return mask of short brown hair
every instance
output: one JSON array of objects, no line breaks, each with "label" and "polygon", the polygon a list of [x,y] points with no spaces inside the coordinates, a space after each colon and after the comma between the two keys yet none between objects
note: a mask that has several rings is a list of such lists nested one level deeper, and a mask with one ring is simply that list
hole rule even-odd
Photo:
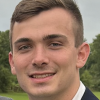
[{"label": "short brown hair", "polygon": [[13,32],[12,34],[14,23],[17,22],[21,22],[28,19],[29,18],[33,17],[33,16],[37,15],[43,11],[58,7],[60,7],[68,11],[72,14],[72,16],[75,21],[74,21],[76,25],[72,25],[74,26],[75,44],[75,47],[77,47],[83,43],[83,23],[81,14],[77,5],[73,0],[22,0],[16,7],[11,19],[10,36],[9,34],[10,38],[10,45],[12,50],[12,38]]}]

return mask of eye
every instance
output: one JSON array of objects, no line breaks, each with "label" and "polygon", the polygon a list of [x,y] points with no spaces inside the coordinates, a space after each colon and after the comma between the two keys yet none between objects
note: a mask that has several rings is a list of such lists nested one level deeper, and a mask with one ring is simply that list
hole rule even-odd
[{"label": "eye", "polygon": [[62,48],[63,44],[60,42],[52,42],[51,44],[50,42],[49,48],[53,50],[57,50]]},{"label": "eye", "polygon": [[58,47],[56,46],[61,46],[61,43],[51,43],[51,46]]},{"label": "eye", "polygon": [[31,48],[31,46],[29,45],[23,45],[19,47],[19,50],[27,50]]}]

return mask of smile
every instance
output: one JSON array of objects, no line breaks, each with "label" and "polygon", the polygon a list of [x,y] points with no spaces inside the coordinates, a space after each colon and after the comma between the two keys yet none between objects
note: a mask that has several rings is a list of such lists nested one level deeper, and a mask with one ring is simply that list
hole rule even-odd
[{"label": "smile", "polygon": [[51,76],[55,75],[53,74],[55,73],[51,74],[36,74],[38,75],[34,74],[36,75],[32,75],[29,77],[37,79],[44,78]]}]

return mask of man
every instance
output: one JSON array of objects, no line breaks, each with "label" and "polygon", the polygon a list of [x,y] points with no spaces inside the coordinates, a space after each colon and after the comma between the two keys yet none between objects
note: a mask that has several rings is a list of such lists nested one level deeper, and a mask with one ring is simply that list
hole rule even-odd
[{"label": "man", "polygon": [[7,98],[7,97],[0,96],[0,100],[13,100],[11,98]]},{"label": "man", "polygon": [[17,6],[12,16],[11,22],[10,37],[11,52],[9,54],[9,60],[12,74],[16,75],[19,83],[22,89],[28,94],[29,98],[29,100],[98,100],[83,84],[80,80],[79,73],[79,69],[83,67],[86,62],[89,55],[90,49],[88,44],[84,42],[83,41],[83,25],[81,15],[79,10],[77,6],[73,1],[74,0],[22,0]]}]

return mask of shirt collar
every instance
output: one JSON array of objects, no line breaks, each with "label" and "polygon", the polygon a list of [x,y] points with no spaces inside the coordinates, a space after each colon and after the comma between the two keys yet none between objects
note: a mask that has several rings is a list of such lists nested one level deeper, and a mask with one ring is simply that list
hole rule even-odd
[{"label": "shirt collar", "polygon": [[82,97],[86,89],[86,88],[82,82],[80,80],[80,86],[76,94],[72,100],[81,100]]}]

